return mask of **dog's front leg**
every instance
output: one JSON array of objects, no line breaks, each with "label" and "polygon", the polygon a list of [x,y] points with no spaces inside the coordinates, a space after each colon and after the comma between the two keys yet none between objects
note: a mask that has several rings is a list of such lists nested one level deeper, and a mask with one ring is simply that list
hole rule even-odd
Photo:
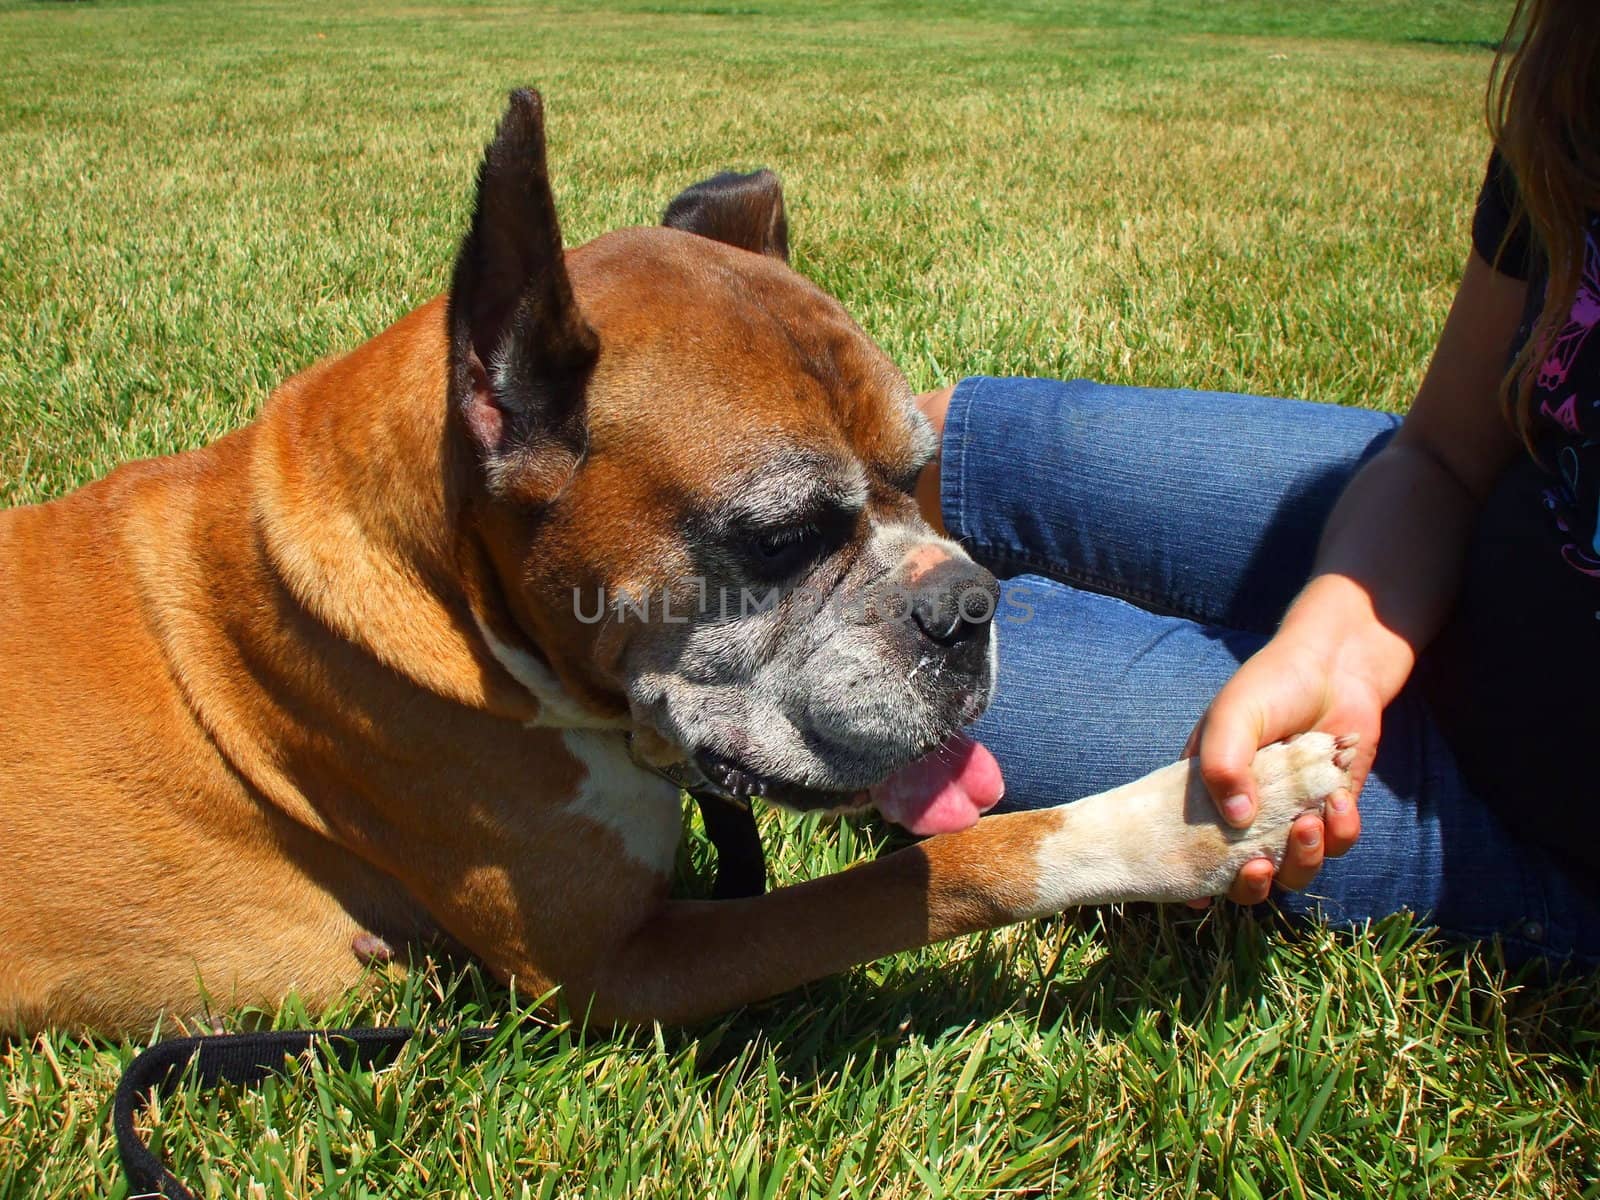
[{"label": "dog's front leg", "polygon": [[1174,764],[1124,787],[1061,807],[989,817],[963,833],[939,836],[850,870],[742,901],[665,903],[585,978],[568,981],[569,1000],[593,994],[593,1015],[605,1019],[688,1021],[769,996],[886,954],[1080,905],[1121,900],[1175,901],[1224,891],[1240,865],[1256,856],[1279,857],[1294,819],[1349,782],[1350,742],[1315,732],[1262,750],[1255,761],[1262,809],[1254,826],[1236,831],[1221,824],[1192,761]]}]

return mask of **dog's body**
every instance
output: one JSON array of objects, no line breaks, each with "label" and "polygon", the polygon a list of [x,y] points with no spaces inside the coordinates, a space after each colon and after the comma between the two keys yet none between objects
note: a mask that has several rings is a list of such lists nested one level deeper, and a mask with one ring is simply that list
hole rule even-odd
[{"label": "dog's body", "polygon": [[[1214,893],[1249,856],[1280,853],[1290,820],[1343,783],[1347,751],[1319,734],[1261,753],[1262,818],[1242,835],[1223,830],[1187,764],[1069,808],[991,818],[847,872],[750,900],[688,903],[667,896],[682,821],[678,789],[646,762],[808,806],[836,803],[926,757],[987,703],[995,648],[987,622],[950,607],[994,581],[918,518],[908,485],[934,448],[901,376],[833,301],[786,268],[781,207],[735,187],[689,194],[676,228],[620,231],[563,256],[545,178],[538,101],[519,93],[490,152],[450,299],[435,300],[350,354],[318,364],[281,386],[254,424],[198,452],[131,465],[55,503],[1,513],[0,819],[9,852],[0,880],[0,1026],[129,1029],[211,1005],[274,1004],[294,989],[316,1004],[358,983],[373,948],[446,937],[530,993],[559,982],[602,1017],[682,1019],[705,1015],[895,950],[1087,902]],[[852,620],[842,597],[888,583],[915,590],[912,621]],[[710,589],[778,588],[782,602],[733,617],[704,611]],[[669,612],[585,618],[607,594],[670,599]],[[982,771],[933,766],[960,797]]]}]

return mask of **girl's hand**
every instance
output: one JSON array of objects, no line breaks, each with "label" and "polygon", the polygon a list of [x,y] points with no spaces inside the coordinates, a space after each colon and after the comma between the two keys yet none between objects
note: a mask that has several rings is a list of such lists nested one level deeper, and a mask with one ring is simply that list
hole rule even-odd
[{"label": "girl's hand", "polygon": [[1293,891],[1305,887],[1320,869],[1324,855],[1342,855],[1356,842],[1361,827],[1356,798],[1376,755],[1385,697],[1357,642],[1309,641],[1284,631],[1246,661],[1216,697],[1191,736],[1188,753],[1199,755],[1201,774],[1225,821],[1240,828],[1253,822],[1258,804],[1251,764],[1259,747],[1310,730],[1359,735],[1350,789],[1326,798],[1325,816],[1306,815],[1294,824],[1282,863],[1276,871],[1268,858],[1254,859],[1240,870],[1228,895],[1239,904],[1253,904],[1266,899],[1274,881]]}]

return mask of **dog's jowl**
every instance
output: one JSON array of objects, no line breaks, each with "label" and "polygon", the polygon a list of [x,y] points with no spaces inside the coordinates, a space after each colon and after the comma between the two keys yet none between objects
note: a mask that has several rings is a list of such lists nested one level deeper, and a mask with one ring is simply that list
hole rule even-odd
[{"label": "dog's jowl", "polygon": [[[1348,749],[1319,734],[1262,752],[1260,821],[1247,832],[1224,830],[1187,764],[1066,808],[980,819],[1004,787],[992,756],[960,733],[989,703],[998,646],[995,579],[922,523],[910,491],[937,447],[902,375],[835,301],[787,267],[788,229],[777,178],[766,172],[708,179],[673,202],[663,227],[622,230],[566,251],[549,192],[539,96],[516,92],[488,151],[450,290],[353,351],[313,365],[278,388],[255,423],[195,453],[127,465],[60,501],[0,513],[0,814],[8,858],[0,879],[0,1026],[145,1029],[162,1013],[184,1019],[209,1006],[276,1003],[293,989],[318,1004],[431,938],[465,949],[528,994],[562,983],[572,1004],[604,1018],[695,1019],[884,953],[1088,901],[1214,892],[1249,856],[1280,853],[1291,819],[1342,784]],[[797,808],[875,806],[927,840],[859,868],[747,900],[672,901],[667,886],[681,827],[679,783],[740,800],[753,794]]]}]

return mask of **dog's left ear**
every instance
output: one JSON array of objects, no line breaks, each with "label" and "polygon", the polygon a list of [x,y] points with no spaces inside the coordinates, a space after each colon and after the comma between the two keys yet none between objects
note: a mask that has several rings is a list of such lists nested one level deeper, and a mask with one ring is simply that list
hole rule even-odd
[{"label": "dog's left ear", "polygon": [[727,171],[689,187],[672,200],[664,214],[662,224],[787,262],[789,254],[787,224],[780,179],[773,171],[761,169],[746,175]]},{"label": "dog's left ear", "polygon": [[585,445],[585,390],[599,351],[598,338],[577,307],[565,264],[562,240],[547,172],[542,101],[536,90],[515,91],[481,165],[471,227],[457,255],[449,302],[452,377],[451,400],[482,460],[491,490],[536,502],[553,497],[578,463]]}]

